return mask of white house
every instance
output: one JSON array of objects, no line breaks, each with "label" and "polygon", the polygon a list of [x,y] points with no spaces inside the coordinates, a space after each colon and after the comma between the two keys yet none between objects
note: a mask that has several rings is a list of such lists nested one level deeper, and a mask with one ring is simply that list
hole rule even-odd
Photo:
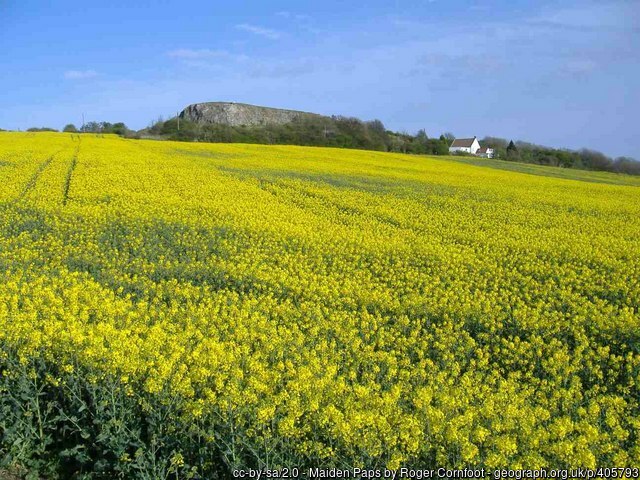
[{"label": "white house", "polygon": [[477,152],[476,154],[481,157],[486,158],[493,158],[494,156],[494,150],[493,148],[485,147],[481,147]]},{"label": "white house", "polygon": [[461,139],[455,139],[449,148],[449,153],[464,152],[469,153],[475,155],[481,147],[475,135],[473,138]]}]

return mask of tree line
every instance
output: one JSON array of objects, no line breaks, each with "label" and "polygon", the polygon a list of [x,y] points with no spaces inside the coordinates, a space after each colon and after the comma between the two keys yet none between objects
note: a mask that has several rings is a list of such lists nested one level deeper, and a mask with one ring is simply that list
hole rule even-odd
[{"label": "tree line", "polygon": [[82,125],[79,129],[73,124],[68,124],[63,128],[63,132],[80,133],[90,133],[113,134],[124,136],[128,136],[133,133],[123,122],[112,123],[104,121],[102,122],[91,121]]},{"label": "tree line", "polygon": [[[113,134],[124,136],[132,136],[135,132],[131,130],[122,122],[112,123],[104,121],[102,122],[90,121],[78,128],[72,123],[65,125],[62,131],[69,133],[90,133]],[[25,130],[28,132],[59,132],[58,129],[47,127],[32,127]]]},{"label": "tree line", "polygon": [[222,124],[200,124],[176,117],[165,121],[160,118],[141,133],[146,135],[159,136],[173,140],[233,143],[283,144],[363,149],[392,152],[445,155],[453,138],[450,134],[442,135],[438,138],[429,138],[424,130],[420,130],[416,135],[388,131],[380,120],[365,121],[352,117],[334,116],[313,118],[302,117],[286,124],[279,125],[271,124],[255,126],[233,126]]},{"label": "tree line", "polygon": [[523,141],[515,142],[496,137],[486,137],[479,142],[483,145],[494,149],[494,156],[503,160],[559,167],[570,168],[640,175],[640,162],[630,157],[623,157],[611,158],[600,152],[590,149],[571,150],[546,147]]}]

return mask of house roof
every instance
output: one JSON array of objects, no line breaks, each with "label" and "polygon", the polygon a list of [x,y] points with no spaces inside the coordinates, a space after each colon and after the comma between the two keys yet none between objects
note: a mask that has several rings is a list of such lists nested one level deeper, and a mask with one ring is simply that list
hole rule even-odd
[{"label": "house roof", "polygon": [[472,137],[474,138],[459,139],[455,139],[451,145],[451,147],[471,147],[473,143],[476,139],[476,137]]},{"label": "house roof", "polygon": [[488,147],[481,147],[478,151],[477,153],[488,153],[488,150],[493,150],[492,148]]}]

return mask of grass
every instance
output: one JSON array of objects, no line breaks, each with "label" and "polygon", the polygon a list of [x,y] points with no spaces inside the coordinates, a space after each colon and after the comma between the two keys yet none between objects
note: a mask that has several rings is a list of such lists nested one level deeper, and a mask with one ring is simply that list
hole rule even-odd
[{"label": "grass", "polygon": [[446,159],[452,161],[465,164],[514,172],[572,180],[619,185],[640,186],[640,177],[623,174],[556,167],[514,162],[496,159],[448,156]]}]

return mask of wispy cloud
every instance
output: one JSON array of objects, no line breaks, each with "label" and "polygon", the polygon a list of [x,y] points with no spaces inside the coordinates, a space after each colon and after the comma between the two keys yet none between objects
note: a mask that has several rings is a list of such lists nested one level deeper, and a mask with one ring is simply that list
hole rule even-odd
[{"label": "wispy cloud", "polygon": [[273,40],[278,39],[282,36],[281,32],[275,30],[253,25],[244,23],[236,25],[237,29],[249,32],[256,35],[262,36],[266,38]]},{"label": "wispy cloud", "polygon": [[216,57],[221,56],[222,52],[217,50],[205,49],[175,49],[167,52],[167,54],[170,57],[184,59],[196,59]]},{"label": "wispy cloud", "polygon": [[249,68],[248,73],[252,78],[292,78],[313,73],[316,69],[316,65],[311,59],[294,59],[292,60],[287,60],[266,62],[266,61],[255,63]]},{"label": "wispy cloud", "polygon": [[325,31],[314,25],[314,21],[313,17],[307,14],[302,14],[289,11],[278,11],[274,15],[287,22],[287,26],[299,30],[299,31],[314,34],[319,34]]},{"label": "wispy cloud", "polygon": [[219,72],[233,70],[242,65],[246,65],[250,59],[248,55],[233,53],[225,50],[203,49],[193,49],[182,48],[171,50],[166,52],[167,56],[176,60],[183,66],[196,69]]},{"label": "wispy cloud", "polygon": [[175,49],[167,52],[167,56],[183,60],[222,59],[246,60],[248,57],[242,54],[235,54],[224,50],[202,49]]},{"label": "wispy cloud", "polygon": [[69,70],[64,72],[64,78],[70,80],[77,80],[93,78],[98,76],[98,73],[94,70]]},{"label": "wispy cloud", "polygon": [[304,14],[297,14],[292,12],[286,11],[280,11],[276,13],[276,16],[278,16],[286,19],[290,19],[298,21],[306,21],[311,19],[310,15]]},{"label": "wispy cloud", "polygon": [[566,70],[571,73],[576,74],[583,74],[590,73],[595,70],[599,66],[596,62],[590,59],[576,59],[569,61],[566,65]]},{"label": "wispy cloud", "polygon": [[639,32],[639,28],[635,19],[640,11],[637,2],[615,1],[606,3],[595,3],[588,5],[584,5],[579,8],[571,8],[547,10],[535,18],[531,19],[529,23],[561,29],[579,31],[602,31],[606,30]]}]

